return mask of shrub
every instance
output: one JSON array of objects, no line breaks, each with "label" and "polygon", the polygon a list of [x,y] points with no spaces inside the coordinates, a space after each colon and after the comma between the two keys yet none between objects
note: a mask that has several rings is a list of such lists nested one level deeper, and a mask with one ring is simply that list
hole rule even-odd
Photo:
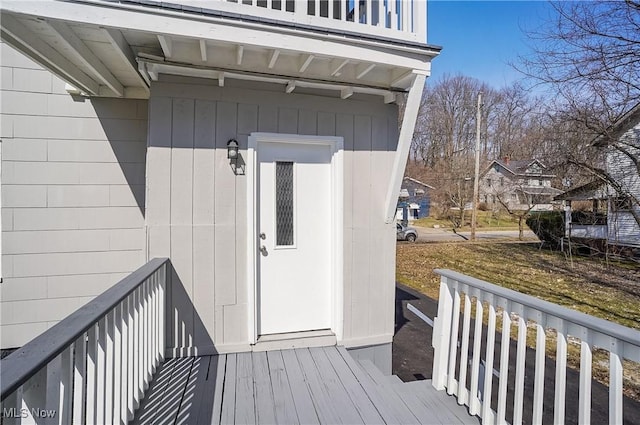
[{"label": "shrub", "polygon": [[537,236],[543,243],[547,244],[551,247],[556,248],[560,247],[560,241],[564,236],[565,229],[564,218],[564,213],[561,211],[553,211],[551,212],[547,212],[531,213],[525,222],[528,226]]}]

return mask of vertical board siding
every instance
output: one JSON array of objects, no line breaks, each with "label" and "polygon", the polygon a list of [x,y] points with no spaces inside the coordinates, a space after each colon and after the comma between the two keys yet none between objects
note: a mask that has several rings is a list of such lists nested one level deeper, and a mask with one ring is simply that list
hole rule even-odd
[{"label": "vertical board siding", "polygon": [[[3,349],[21,346],[95,296],[145,262],[145,173],[147,126],[147,101],[118,99],[73,99],[64,89],[65,83],[5,44],[1,42],[2,87],[1,104],[3,158],[2,163],[2,192],[3,282],[0,295],[3,314],[0,345]],[[38,314],[23,315],[24,311]],[[154,208],[159,215],[163,209]]]},{"label": "vertical board siding", "polygon": [[[191,325],[173,318],[168,330],[168,345],[177,354],[189,352],[189,343],[205,351],[216,346],[248,344],[248,301],[246,267],[247,248],[246,241],[246,197],[247,183],[242,168],[247,152],[247,141],[250,133],[259,132],[337,136],[344,137],[344,258],[344,296],[345,340],[382,336],[393,332],[394,247],[391,227],[384,224],[383,204],[394,154],[392,149],[398,142],[387,138],[397,136],[397,112],[395,107],[373,102],[334,99],[316,96],[270,92],[266,84],[264,92],[235,87],[219,88],[197,79],[169,78],[162,82],[154,84],[150,101],[150,121],[148,165],[148,180],[162,172],[159,185],[149,181],[148,195],[149,221],[149,253],[155,252],[154,243],[168,243],[176,272],[170,295],[174,307],[192,308],[194,312]],[[226,145],[231,138],[238,141],[241,161],[237,176],[228,160]],[[183,232],[182,228],[192,229],[190,238]],[[150,210],[157,208],[169,209],[171,213]],[[375,248],[387,244],[391,247],[383,250]],[[156,228],[172,228],[169,233]]]}]

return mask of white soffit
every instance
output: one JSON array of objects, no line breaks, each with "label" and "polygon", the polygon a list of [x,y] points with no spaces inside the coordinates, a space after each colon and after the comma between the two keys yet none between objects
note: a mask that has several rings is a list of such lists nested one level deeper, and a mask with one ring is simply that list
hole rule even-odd
[{"label": "white soffit", "polygon": [[361,45],[349,39],[323,38],[303,33],[279,32],[277,28],[247,28],[234,21],[216,21],[190,20],[188,16],[175,16],[122,8],[120,4],[113,5],[41,1],[20,2],[5,0],[0,4],[1,12],[2,39],[15,47],[88,95],[115,97],[148,97],[150,81],[156,79],[159,73],[214,78],[223,86],[225,78],[290,83],[288,91],[294,91],[296,87],[312,87],[338,91],[342,98],[348,98],[352,93],[370,93],[383,96],[386,103],[395,101],[395,92],[408,90],[414,80],[414,70],[429,74],[432,53],[426,52],[419,54],[413,49]]}]

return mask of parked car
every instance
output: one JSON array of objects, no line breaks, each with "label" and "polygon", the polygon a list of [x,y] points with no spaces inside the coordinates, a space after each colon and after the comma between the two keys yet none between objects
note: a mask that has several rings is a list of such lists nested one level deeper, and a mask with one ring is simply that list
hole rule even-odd
[{"label": "parked car", "polygon": [[397,240],[401,240],[411,242],[415,242],[417,238],[418,234],[416,229],[397,223]]}]

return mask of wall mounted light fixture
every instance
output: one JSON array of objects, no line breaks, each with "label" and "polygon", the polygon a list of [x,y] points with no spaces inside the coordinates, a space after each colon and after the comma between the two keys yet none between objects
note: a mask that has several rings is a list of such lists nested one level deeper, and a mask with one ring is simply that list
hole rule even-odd
[{"label": "wall mounted light fixture", "polygon": [[237,140],[233,139],[230,139],[227,144],[227,153],[228,158],[231,162],[235,162],[237,160],[238,156],[238,152],[239,146]]}]

